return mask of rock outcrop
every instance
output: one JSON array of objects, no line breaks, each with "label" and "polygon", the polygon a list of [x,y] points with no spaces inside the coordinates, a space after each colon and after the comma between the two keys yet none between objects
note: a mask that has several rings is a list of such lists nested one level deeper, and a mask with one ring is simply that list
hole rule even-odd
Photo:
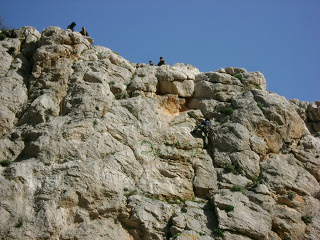
[{"label": "rock outcrop", "polygon": [[[202,73],[193,66],[180,63],[172,65],[138,67],[107,48],[92,45],[93,40],[78,33],[56,27],[48,27],[40,33],[30,26],[16,30],[18,37],[0,41],[0,81],[1,87],[0,110],[0,239],[114,239],[143,240],[167,239],[176,240],[200,239],[204,240],[217,239],[234,240],[263,239],[267,240],[290,239],[320,239],[320,139],[316,136],[320,129],[319,101],[310,103],[293,100],[289,101],[275,93],[266,91],[266,80],[261,72],[249,72],[242,68],[229,67],[211,72]],[[211,125],[208,129],[208,145],[199,131],[193,131],[203,118],[210,118]]]}]

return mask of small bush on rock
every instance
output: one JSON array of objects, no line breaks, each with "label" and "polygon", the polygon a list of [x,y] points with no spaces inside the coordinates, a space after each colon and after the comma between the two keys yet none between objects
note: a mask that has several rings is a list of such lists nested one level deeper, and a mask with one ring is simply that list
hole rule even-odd
[{"label": "small bush on rock", "polygon": [[0,160],[0,164],[2,167],[6,167],[10,165],[11,165],[12,161],[8,160],[2,160],[1,162]]},{"label": "small bush on rock", "polygon": [[243,173],[243,171],[241,167],[237,164],[233,165],[234,164],[228,164],[226,168],[226,169],[228,173],[232,173],[238,175]]},{"label": "small bush on rock", "polygon": [[223,113],[227,115],[231,115],[234,111],[235,110],[231,107],[225,109],[224,108]]},{"label": "small bush on rock", "polygon": [[0,41],[4,40],[6,37],[5,35],[1,33],[0,36]]},{"label": "small bush on rock", "polygon": [[242,80],[243,77],[241,73],[237,73],[239,74],[236,74],[233,76],[240,80]]},{"label": "small bush on rock", "polygon": [[230,212],[234,210],[234,206],[230,205],[227,205],[225,210],[226,212]]},{"label": "small bush on rock", "polygon": [[261,109],[263,109],[263,104],[259,102],[258,101],[257,106]]},{"label": "small bush on rock", "polygon": [[287,196],[288,199],[292,201],[296,195],[294,192],[289,192]]},{"label": "small bush on rock", "polygon": [[223,235],[224,231],[220,228],[215,228],[213,232],[213,235],[219,237],[223,237]]},{"label": "small bush on rock", "polygon": [[305,215],[301,217],[301,219],[304,223],[308,225],[308,224],[312,223],[312,221],[313,217],[309,215]]},{"label": "small bush on rock", "polygon": [[244,187],[240,185],[234,185],[233,187],[232,185],[231,191],[236,192],[242,192],[242,193],[246,190],[245,187]]}]

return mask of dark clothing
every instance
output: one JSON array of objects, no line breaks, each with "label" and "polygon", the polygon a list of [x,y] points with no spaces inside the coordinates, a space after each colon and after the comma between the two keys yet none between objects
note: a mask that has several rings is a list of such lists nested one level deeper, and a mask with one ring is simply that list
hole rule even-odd
[{"label": "dark clothing", "polygon": [[202,125],[207,126],[211,126],[211,122],[208,120],[204,120],[202,123]]},{"label": "dark clothing", "polygon": [[160,60],[158,64],[157,63],[158,66],[165,65],[166,65],[166,62],[164,60]]},{"label": "dark clothing", "polygon": [[89,36],[88,32],[85,30],[81,30],[80,33],[85,36]]},{"label": "dark clothing", "polygon": [[201,131],[201,135],[204,141],[204,148],[207,148],[209,143],[209,127],[211,126],[211,122],[209,120],[205,120],[201,122],[201,125],[196,126],[196,127],[193,132],[195,133],[195,132],[199,130]]},{"label": "dark clothing", "polygon": [[77,25],[73,22],[69,25],[68,25],[67,29],[71,29],[73,33],[74,29],[74,27]]}]

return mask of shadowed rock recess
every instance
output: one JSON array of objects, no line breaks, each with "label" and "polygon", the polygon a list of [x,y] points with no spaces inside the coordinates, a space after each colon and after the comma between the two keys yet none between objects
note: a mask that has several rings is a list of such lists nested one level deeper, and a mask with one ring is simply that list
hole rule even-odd
[{"label": "shadowed rock recess", "polygon": [[[214,239],[239,240],[320,239],[320,138],[320,102],[308,103],[294,99],[289,101],[273,92],[266,91],[266,80],[261,72],[249,72],[242,68],[231,67],[203,73],[191,65],[179,63],[172,65],[137,67],[108,48],[92,45],[93,40],[78,33],[50,26],[39,33],[34,27],[24,27],[17,30],[18,37],[0,40],[0,164],[0,239],[30,239],[74,240],[78,239],[151,240],[207,240]],[[204,149],[204,138],[191,132],[203,118],[209,118],[212,124],[209,130],[209,145]]]}]

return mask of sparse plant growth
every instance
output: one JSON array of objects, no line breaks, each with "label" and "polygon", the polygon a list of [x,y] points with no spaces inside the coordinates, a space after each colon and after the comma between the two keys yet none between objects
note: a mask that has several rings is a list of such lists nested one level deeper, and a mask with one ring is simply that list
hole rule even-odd
[{"label": "sparse plant growth", "polygon": [[22,219],[19,219],[17,223],[15,225],[16,228],[18,228],[22,227],[23,223]]},{"label": "sparse plant growth", "polygon": [[0,33],[0,41],[4,40],[6,37],[4,34]]},{"label": "sparse plant growth", "polygon": [[36,94],[31,95],[31,101],[32,101],[39,97],[40,96],[42,95],[38,93],[34,93]]},{"label": "sparse plant growth", "polygon": [[263,90],[261,86],[259,84],[256,88],[260,90]]},{"label": "sparse plant growth", "polygon": [[112,51],[114,52],[113,53],[119,56],[121,55],[117,52]]},{"label": "sparse plant growth", "polygon": [[237,164],[228,164],[226,168],[226,169],[228,173],[232,173],[238,175],[243,173],[243,171],[241,167]]},{"label": "sparse plant growth", "polygon": [[220,228],[215,228],[213,231],[213,235],[219,237],[223,237],[224,231]]},{"label": "sparse plant growth", "polygon": [[11,165],[12,161],[11,161],[7,159],[5,160],[0,161],[0,165],[3,167],[7,167],[7,166]]},{"label": "sparse plant growth", "polygon": [[50,116],[54,115],[53,114],[53,110],[51,108],[47,108],[49,109],[46,109],[44,113],[45,113],[45,117],[46,121],[49,121],[50,120]]},{"label": "sparse plant growth", "polygon": [[136,72],[134,72],[131,77],[129,83],[127,83],[127,87],[128,87],[135,77],[136,76]]},{"label": "sparse plant growth", "polygon": [[225,210],[226,212],[230,212],[234,210],[234,206],[230,205],[227,205]]},{"label": "sparse plant growth", "polygon": [[126,106],[126,108],[133,116],[134,114],[134,110],[130,107]]},{"label": "sparse plant growth", "polygon": [[287,198],[292,201],[296,195],[294,192],[290,192],[287,194]]},{"label": "sparse plant growth", "polygon": [[111,81],[110,80],[109,85],[114,85],[115,83],[115,81]]},{"label": "sparse plant growth", "polygon": [[226,109],[222,110],[223,113],[227,115],[231,115],[234,111],[235,110],[231,107],[227,107],[229,108],[224,108]]},{"label": "sparse plant growth", "polygon": [[237,73],[239,74],[236,74],[233,76],[240,80],[242,80],[243,76],[241,73]]},{"label": "sparse plant growth", "polygon": [[125,99],[129,97],[129,96],[126,92],[124,93],[117,93],[114,95],[117,100]]},{"label": "sparse plant growth", "polygon": [[255,177],[251,179],[253,183],[252,184],[250,187],[251,188],[257,188],[262,182],[261,178],[257,177]]},{"label": "sparse plant growth", "polygon": [[93,125],[95,128],[98,124],[98,121],[96,120],[93,121]]},{"label": "sparse plant growth", "polygon": [[264,109],[262,108],[264,107],[262,103],[258,102],[257,105],[260,109]]},{"label": "sparse plant growth", "polygon": [[236,192],[242,192],[242,193],[246,190],[245,187],[244,187],[240,185],[233,185],[231,189],[231,191]]},{"label": "sparse plant growth", "polygon": [[11,65],[9,69],[10,70],[14,70],[15,69],[13,65]]},{"label": "sparse plant growth", "polygon": [[305,215],[301,217],[301,219],[304,223],[308,225],[308,224],[312,223],[313,217],[310,215]]}]

